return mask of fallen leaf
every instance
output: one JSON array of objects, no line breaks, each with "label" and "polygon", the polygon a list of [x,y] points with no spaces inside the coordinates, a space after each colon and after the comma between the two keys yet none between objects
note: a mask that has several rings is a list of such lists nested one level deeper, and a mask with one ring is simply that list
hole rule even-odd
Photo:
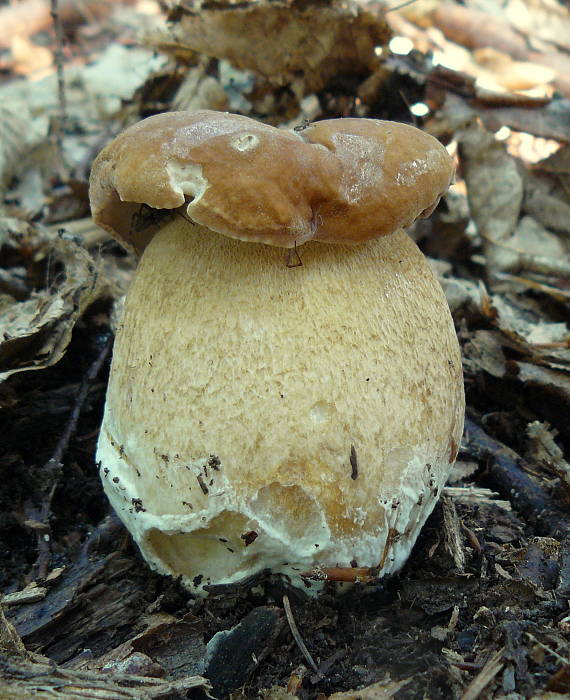
[{"label": "fallen leaf", "polygon": [[533,421],[527,425],[526,432],[530,442],[529,449],[529,453],[534,461],[544,464],[551,470],[558,475],[561,480],[561,485],[566,488],[568,499],[570,496],[570,464],[564,458],[564,454],[562,450],[555,441],[558,431],[551,428],[547,422]]},{"label": "fallen leaf", "polygon": [[0,383],[15,373],[27,370],[44,368],[55,364],[63,355],[70,340],[74,325],[86,307],[99,296],[103,288],[96,264],[89,254],[72,239],[56,238],[49,247],[54,262],[62,267],[53,283],[46,289],[33,293],[29,299],[10,304],[5,301],[0,310]]},{"label": "fallen leaf", "polygon": [[495,272],[507,269],[512,262],[512,255],[508,247],[512,240],[518,220],[523,196],[523,182],[515,159],[507,153],[503,145],[496,141],[493,135],[473,120],[458,136],[461,164],[468,190],[469,205],[479,234],[483,239],[488,271],[491,275]]},{"label": "fallen leaf", "polygon": [[505,8],[506,16],[514,28],[522,34],[526,35],[530,41],[543,40],[557,45],[568,50],[570,49],[570,12],[567,5],[563,3],[540,0],[508,0]]},{"label": "fallen leaf", "polygon": [[322,89],[331,79],[349,75],[366,77],[378,65],[375,47],[386,43],[389,37],[389,29],[384,21],[363,9],[353,0],[333,0],[325,5],[315,0],[282,2],[246,2],[236,5],[228,1],[209,2],[206,6],[199,2],[177,2],[171,11],[171,38],[165,44],[173,43],[211,57],[227,59],[234,67],[253,71],[273,84],[292,85],[295,91],[302,96]]}]

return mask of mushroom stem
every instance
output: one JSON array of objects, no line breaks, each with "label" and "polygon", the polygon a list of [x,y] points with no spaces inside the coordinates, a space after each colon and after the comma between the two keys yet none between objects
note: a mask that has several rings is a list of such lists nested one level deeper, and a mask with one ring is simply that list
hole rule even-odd
[{"label": "mushroom stem", "polygon": [[402,566],[448,475],[461,436],[464,403],[459,350],[451,317],[441,288],[415,243],[402,231],[355,246],[310,243],[301,248],[303,267],[287,268],[282,249],[229,239],[178,217],[164,225],[145,250],[127,298],[123,321],[118,331],[98,454],[108,497],[133,534],[145,557],[158,571],[180,575],[191,588],[237,581],[266,568],[285,573],[301,584],[303,571],[322,567],[376,567],[382,558],[382,575]]}]

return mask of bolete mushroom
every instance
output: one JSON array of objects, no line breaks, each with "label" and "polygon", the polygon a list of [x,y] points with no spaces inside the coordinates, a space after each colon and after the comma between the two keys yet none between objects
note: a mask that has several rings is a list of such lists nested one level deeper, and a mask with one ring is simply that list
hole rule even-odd
[{"label": "bolete mushroom", "polygon": [[[321,578],[352,580],[388,574],[402,567],[455,461],[462,430],[464,405],[460,352],[444,294],[424,257],[402,228],[432,211],[453,178],[453,165],[444,147],[429,135],[404,124],[365,119],[325,120],[288,132],[232,114],[200,111],[161,114],[144,120],[119,135],[95,160],[91,177],[91,201],[94,220],[142,255],[117,333],[98,454],[105,491],[153,569],[180,577],[190,589],[202,593],[210,585],[236,582],[265,569],[285,574],[297,585]],[[283,248],[296,248],[302,264],[290,269]]]}]

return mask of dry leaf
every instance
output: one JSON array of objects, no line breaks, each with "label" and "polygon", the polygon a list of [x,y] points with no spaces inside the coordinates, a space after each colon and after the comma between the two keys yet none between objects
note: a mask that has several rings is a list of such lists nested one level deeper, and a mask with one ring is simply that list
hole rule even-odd
[{"label": "dry leaf", "polygon": [[464,368],[474,373],[476,373],[482,370],[494,377],[499,378],[504,378],[507,372],[505,357],[503,353],[503,345],[500,334],[495,331],[479,330],[470,334],[470,338],[463,348],[464,360]]},{"label": "dry leaf", "polygon": [[511,270],[523,269],[559,276],[570,276],[570,258],[567,244],[558,236],[548,231],[533,218],[525,215],[518,224],[509,245],[512,256]]},{"label": "dry leaf", "polygon": [[525,212],[533,217],[547,228],[565,233],[570,233],[570,204],[567,191],[558,191],[554,183],[545,178],[541,178],[529,174],[526,178],[523,208]]},{"label": "dry leaf", "polygon": [[522,34],[526,35],[532,43],[538,39],[555,44],[570,51],[570,13],[568,7],[563,3],[551,0],[509,0],[505,7],[507,17],[513,26]]},{"label": "dry leaf", "polygon": [[482,292],[481,285],[469,280],[460,278],[439,276],[439,280],[442,286],[449,306],[453,315],[462,308],[473,309],[480,309],[483,297]]},{"label": "dry leaf", "polygon": [[570,465],[564,458],[564,454],[561,448],[556,444],[555,439],[558,434],[557,430],[551,428],[549,424],[537,421],[528,424],[526,432],[530,440],[529,452],[533,460],[538,462],[547,464],[561,479],[569,494],[570,492]]},{"label": "dry leaf", "polygon": [[562,322],[551,322],[545,319],[540,308],[533,308],[529,302],[523,306],[523,300],[516,297],[511,298],[504,295],[492,295],[492,304],[497,313],[495,322],[498,327],[510,341],[510,345],[534,360],[559,369],[570,369],[570,350],[567,346],[569,335],[566,323]]},{"label": "dry leaf", "polygon": [[228,107],[228,97],[219,81],[206,73],[207,64],[203,64],[199,66],[190,69],[185,76],[175,95],[172,106],[173,110],[208,109],[227,111]]},{"label": "dry leaf", "polygon": [[95,262],[84,249],[71,239],[59,238],[53,241],[50,252],[53,256],[53,262],[62,266],[62,271],[58,270],[57,277],[49,288],[32,294],[29,299],[9,304],[5,301],[0,311],[0,383],[16,372],[34,369],[40,369],[54,364],[62,357],[71,338],[73,327],[85,308],[101,294],[103,287]]},{"label": "dry leaf", "polygon": [[476,62],[484,70],[475,72],[479,85],[493,89],[497,86],[512,91],[521,91],[544,86],[552,81],[555,77],[556,71],[546,66],[529,62],[515,61],[508,55],[490,47],[473,50],[473,56]]},{"label": "dry leaf", "polygon": [[461,162],[467,186],[469,205],[479,233],[484,240],[484,247],[488,270],[492,277],[494,272],[508,269],[512,261],[512,255],[508,247],[511,242],[518,221],[523,195],[523,182],[515,159],[507,153],[503,145],[496,141],[493,135],[476,122],[472,122],[458,134]]},{"label": "dry leaf", "polygon": [[[570,406],[570,377],[565,373],[526,362],[516,362],[516,368],[518,373],[517,378],[528,390],[533,391],[539,390],[544,393],[538,395],[543,402],[546,397],[556,399],[557,403],[562,403],[563,408],[557,410],[558,415],[561,411],[565,412],[559,416],[567,427],[566,417]],[[556,418],[552,417],[553,423]]]},{"label": "dry leaf", "polygon": [[294,0],[290,2],[247,2],[236,5],[229,2],[213,2],[203,5],[199,2],[178,2],[170,12],[175,20],[172,25],[170,42],[211,57],[227,59],[237,68],[251,70],[274,84],[293,86],[299,96],[323,89],[330,79],[348,75],[360,76],[369,74],[376,67],[378,60],[374,51],[376,46],[385,44],[389,37],[389,31],[385,22],[364,10],[353,0],[332,0],[326,4],[312,0],[301,2]]},{"label": "dry leaf", "polygon": [[120,110],[123,100],[131,100],[136,90],[140,88],[151,75],[163,67],[166,62],[166,57],[158,56],[148,49],[139,47],[129,48],[117,43],[112,43],[103,53],[96,62],[84,68],[80,74],[80,82],[82,89],[97,105],[100,114],[111,116]]}]

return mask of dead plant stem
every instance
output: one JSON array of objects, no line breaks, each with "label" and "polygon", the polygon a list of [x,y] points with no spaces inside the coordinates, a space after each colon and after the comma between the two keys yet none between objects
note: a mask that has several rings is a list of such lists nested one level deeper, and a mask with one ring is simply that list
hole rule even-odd
[{"label": "dead plant stem", "polygon": [[59,124],[56,132],[56,136],[59,152],[63,161],[63,135],[65,131],[67,120],[67,109],[64,74],[63,37],[63,32],[58,5],[58,0],[51,0],[51,17],[53,23],[56,43],[54,55],[56,65],[58,88],[59,114]]},{"label": "dead plant stem", "polygon": [[105,343],[90,367],[82,382],[69,418],[52,456],[44,465],[43,470],[49,486],[40,510],[38,521],[40,527],[36,527],[38,546],[38,553],[37,558],[32,569],[38,578],[43,579],[47,575],[51,559],[51,530],[49,525],[51,510],[51,505],[61,474],[63,466],[63,457],[68,448],[69,442],[76,429],[82,408],[93,382],[98,375],[106,359],[112,345],[112,340],[110,337]]}]

